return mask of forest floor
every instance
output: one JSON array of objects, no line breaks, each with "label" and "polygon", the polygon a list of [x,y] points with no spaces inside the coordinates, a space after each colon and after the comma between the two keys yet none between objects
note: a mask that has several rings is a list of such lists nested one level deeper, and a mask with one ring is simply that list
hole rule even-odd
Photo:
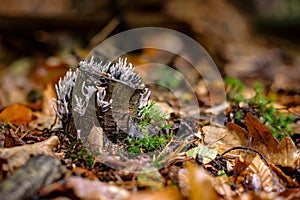
[{"label": "forest floor", "polygon": [[[145,84],[152,91],[148,104],[138,110],[138,125],[145,137],[128,137],[116,146],[137,157],[124,156],[119,150],[118,156],[107,155],[101,156],[94,154],[86,143],[70,130],[54,108],[57,92],[55,86],[68,70],[74,71],[97,44],[122,29],[114,19],[84,44],[79,36],[66,31],[37,31],[34,45],[41,44],[49,48],[44,51],[38,47],[25,49],[34,53],[22,54],[13,41],[3,42],[0,71],[0,199],[194,199],[300,199],[300,49],[298,45],[281,37],[255,33],[249,30],[250,25],[240,20],[241,16],[228,4],[221,5],[212,3],[205,6],[221,11],[212,16],[209,11],[200,7],[194,2],[171,1],[166,10],[179,10],[175,13],[168,11],[172,17],[189,27],[188,34],[203,45],[217,65],[222,78],[222,83],[216,82],[207,83],[203,74],[197,74],[191,64],[165,51],[147,48],[126,54],[128,60],[146,83],[151,82],[150,76],[157,78],[156,84]],[[182,80],[168,70],[156,71],[151,67],[138,67],[149,63],[158,63],[166,65],[187,77],[196,98],[196,104],[181,104],[180,99],[187,103],[193,98],[182,86]],[[151,38],[143,38],[150,44],[162,43],[166,38],[170,38],[175,47],[182,45],[171,35],[162,34]],[[104,134],[102,128],[94,126],[89,132],[100,145],[99,139]],[[224,90],[224,95],[216,95],[219,106],[213,103],[210,87],[220,91]],[[209,27],[198,18],[205,18],[217,25]],[[186,6],[190,11],[190,16],[180,13],[182,9],[175,9]],[[180,130],[184,130],[184,138],[180,138]],[[50,54],[48,50],[53,48],[55,53]],[[202,8],[202,12],[195,11]],[[75,103],[69,100],[69,104]]]}]

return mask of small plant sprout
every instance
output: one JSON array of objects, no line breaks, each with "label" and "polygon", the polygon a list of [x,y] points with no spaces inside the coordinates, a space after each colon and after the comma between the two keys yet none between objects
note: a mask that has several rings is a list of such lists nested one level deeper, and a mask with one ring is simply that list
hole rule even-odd
[{"label": "small plant sprout", "polygon": [[[265,90],[263,84],[259,82],[256,83],[254,87],[255,94],[251,99],[246,99],[242,93],[242,90],[246,87],[239,80],[231,78],[226,78],[227,90],[227,96],[232,105],[239,109],[235,114],[234,119],[239,121],[246,116],[243,110],[251,110],[256,113],[258,117],[271,131],[274,137],[280,140],[286,136],[291,135],[293,131],[291,124],[294,122],[295,118],[292,114],[287,115],[283,113],[278,111],[272,104],[275,100],[275,96],[268,96],[264,94]],[[241,108],[238,106],[241,101],[247,104],[247,108]]]},{"label": "small plant sprout", "polygon": [[158,109],[155,101],[151,101],[148,105],[145,106],[139,111],[140,121],[138,124],[142,134],[142,138],[137,138],[133,137],[128,139],[128,145],[127,150],[131,153],[144,153],[162,150],[165,145],[169,142],[172,136],[171,134],[163,134],[161,129],[171,128],[166,124],[167,115]]}]

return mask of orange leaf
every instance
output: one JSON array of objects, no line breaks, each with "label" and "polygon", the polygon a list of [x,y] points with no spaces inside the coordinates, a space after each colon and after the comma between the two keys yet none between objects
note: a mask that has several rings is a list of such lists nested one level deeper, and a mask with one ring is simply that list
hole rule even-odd
[{"label": "orange leaf", "polygon": [[15,104],[4,109],[0,114],[0,121],[7,121],[14,124],[19,125],[25,124],[29,122],[33,119],[33,115],[31,109],[30,109],[25,106],[21,104]]},{"label": "orange leaf", "polygon": [[132,200],[141,200],[139,199],[148,200],[157,200],[155,199],[164,200],[179,200],[183,199],[178,189],[179,188],[171,187],[167,187],[163,190],[153,191],[144,191],[135,193],[131,193],[130,198]]}]

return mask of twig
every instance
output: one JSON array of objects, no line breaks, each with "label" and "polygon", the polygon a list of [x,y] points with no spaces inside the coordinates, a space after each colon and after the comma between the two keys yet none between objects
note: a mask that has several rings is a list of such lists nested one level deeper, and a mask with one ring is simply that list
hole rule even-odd
[{"label": "twig", "polygon": [[91,49],[93,48],[102,41],[118,26],[120,22],[117,18],[113,18],[102,30],[93,37],[88,45],[87,49]]},{"label": "twig", "polygon": [[259,155],[262,160],[264,161],[267,166],[269,166],[269,164],[266,158],[257,150],[253,149],[249,147],[239,146],[235,147],[233,147],[223,152],[221,155],[222,156],[230,152],[231,151],[241,149],[239,150],[244,150],[248,151],[249,150],[253,152],[254,152]]}]

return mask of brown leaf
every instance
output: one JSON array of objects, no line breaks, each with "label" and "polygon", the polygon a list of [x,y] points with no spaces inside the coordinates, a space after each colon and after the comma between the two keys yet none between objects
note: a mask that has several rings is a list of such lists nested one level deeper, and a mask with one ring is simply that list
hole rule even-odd
[{"label": "brown leaf", "polygon": [[93,172],[87,169],[79,167],[76,167],[72,168],[72,174],[76,174],[74,175],[82,177],[92,180],[98,180],[98,179]]},{"label": "brown leaf", "polygon": [[39,130],[48,129],[52,126],[55,121],[55,116],[51,115],[47,115],[42,112],[34,112],[34,116],[37,118],[33,120],[28,123],[28,126],[30,129],[35,131],[38,132],[37,129]]},{"label": "brown leaf", "polygon": [[248,143],[248,132],[243,128],[231,122],[228,125],[228,129],[233,132],[237,135],[240,141],[242,146],[246,146]]},{"label": "brown leaf", "polygon": [[0,114],[0,121],[7,121],[13,124],[19,125],[26,124],[31,121],[33,116],[32,113],[31,109],[30,109],[25,106],[21,104],[15,104],[4,109]]},{"label": "brown leaf", "polygon": [[274,137],[271,131],[259,121],[259,119],[255,117],[250,113],[247,113],[247,115],[245,119],[245,122],[247,126],[248,130],[248,136],[251,137],[252,137],[252,145],[256,146],[260,146],[261,144],[265,144],[266,148],[269,153],[276,152],[277,148],[278,142]]},{"label": "brown leaf", "polygon": [[229,180],[222,176],[218,176],[213,179],[212,184],[216,192],[220,195],[225,197],[225,199],[232,199],[232,197],[236,196],[235,192],[232,190],[229,184]]},{"label": "brown leaf", "polygon": [[42,94],[43,98],[42,103],[42,110],[44,114],[49,115],[55,115],[55,111],[53,107],[53,98],[56,98],[56,94],[54,88],[52,84],[48,83],[45,90],[44,90]]},{"label": "brown leaf", "polygon": [[[296,168],[300,161],[300,154],[291,138],[287,137],[283,139],[279,142],[275,139],[271,131],[265,126],[255,117],[252,114],[248,113],[245,119],[246,124],[248,129],[248,132],[244,129],[237,125],[229,122],[228,128],[231,132],[238,136],[242,146],[248,146],[258,151],[264,155],[267,159],[276,165],[280,165],[285,167],[289,167]],[[248,141],[251,142],[251,143],[246,142]]]},{"label": "brown leaf", "polygon": [[288,109],[288,111],[298,116],[299,118],[300,116],[300,106],[296,106],[298,107],[292,107]]},{"label": "brown leaf", "polygon": [[225,127],[206,126],[202,128],[203,133],[204,131],[205,136],[204,141],[205,139],[205,143],[207,143],[209,147],[218,149],[218,153],[222,154],[221,153],[230,148],[237,146],[241,146],[243,142],[241,141],[240,137],[236,134],[234,134]]},{"label": "brown leaf", "polygon": [[182,191],[185,191],[184,194],[187,198],[192,200],[203,199],[210,200],[219,199],[219,198],[211,183],[211,178],[206,171],[202,168],[196,165],[189,163],[188,162],[187,169],[185,170],[180,170],[178,177],[179,177],[179,185]]},{"label": "brown leaf", "polygon": [[129,199],[129,193],[127,190],[111,185],[98,181],[85,179],[85,178],[70,176],[72,177],[67,177],[65,180],[65,187],[68,189],[72,189],[74,193],[78,198],[86,200],[112,200],[116,200]]},{"label": "brown leaf", "polygon": [[167,187],[162,190],[154,191],[144,191],[136,193],[131,193],[129,199],[134,200],[142,200],[140,199],[147,200],[158,200],[156,199],[163,200],[182,200],[183,198],[178,189],[179,188],[171,187]]},{"label": "brown leaf", "polygon": [[1,167],[3,171],[12,171],[24,165],[28,160],[32,156],[40,154],[44,154],[52,156],[56,156],[52,150],[58,145],[59,141],[57,136],[51,136],[50,138],[42,142],[20,146],[15,147],[11,148],[1,148],[0,151],[0,160],[4,161],[4,162]]},{"label": "brown leaf", "polygon": [[300,161],[299,157],[300,153],[297,149],[293,141],[290,137],[285,137],[287,138],[282,139],[279,144],[278,146],[278,150],[272,157],[272,162],[277,165],[280,165],[286,167],[292,167],[294,170],[300,164],[299,161]]},{"label": "brown leaf", "polygon": [[279,179],[277,175],[271,171],[269,167],[267,166],[266,165],[262,159],[257,155],[252,161],[250,165],[249,166],[249,171],[248,169],[249,175],[248,173],[249,179],[250,179],[254,177],[254,176],[258,176],[259,180],[258,182],[260,183],[263,190],[267,192],[279,192],[283,190],[285,188],[284,187],[279,181]]},{"label": "brown leaf", "polygon": [[25,143],[24,141],[20,139],[16,132],[14,132],[11,128],[9,131],[5,131],[5,136],[4,147],[8,148],[17,146],[22,145],[26,144]]},{"label": "brown leaf", "polygon": [[299,187],[299,184],[295,181],[285,174],[284,173],[280,168],[276,166],[272,163],[270,163],[270,167],[273,171],[273,173],[274,171],[286,185],[290,187]]}]

